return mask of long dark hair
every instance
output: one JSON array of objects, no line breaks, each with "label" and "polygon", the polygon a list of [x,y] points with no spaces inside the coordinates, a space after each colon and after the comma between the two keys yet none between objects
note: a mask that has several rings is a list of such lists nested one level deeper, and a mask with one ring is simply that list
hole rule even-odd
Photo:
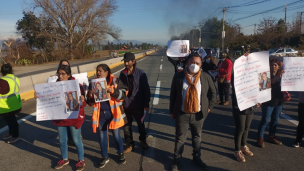
[{"label": "long dark hair", "polygon": [[99,64],[96,68],[96,73],[99,67],[101,67],[105,72],[108,71],[108,74],[106,78],[107,83],[109,83],[110,80],[111,70],[107,64]]},{"label": "long dark hair", "polygon": [[67,75],[70,75],[69,80],[72,78],[72,75],[70,66],[68,66],[62,65],[64,66],[60,66],[57,71],[57,75],[60,69],[61,70],[65,71]]},{"label": "long dark hair", "polygon": [[1,70],[2,75],[4,76],[8,74],[13,74],[13,70],[11,64],[9,63],[2,65]]},{"label": "long dark hair", "polygon": [[[270,63],[269,61],[270,67],[272,64],[273,62],[277,64],[278,64],[280,70],[281,69],[283,68],[283,63],[276,57],[272,57],[274,58],[270,58]],[[272,67],[271,66],[270,68],[272,74],[273,70],[271,70]]]},{"label": "long dark hair", "polygon": [[63,61],[64,62],[67,62],[70,67],[70,64],[68,60],[61,60],[58,66],[58,70],[61,66]]}]

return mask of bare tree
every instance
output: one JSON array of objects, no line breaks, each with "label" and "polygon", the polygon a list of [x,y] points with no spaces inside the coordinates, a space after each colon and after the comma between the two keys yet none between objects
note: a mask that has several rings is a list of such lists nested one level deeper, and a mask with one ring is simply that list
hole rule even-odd
[{"label": "bare tree", "polygon": [[47,32],[43,33],[51,37],[62,41],[67,43],[70,57],[73,59],[72,50],[78,49],[81,44],[86,41],[95,39],[100,40],[104,39],[108,35],[112,36],[113,38],[118,39],[120,30],[114,26],[109,22],[109,17],[114,13],[116,9],[115,0],[33,0],[36,8],[42,9],[44,16],[52,21],[52,25],[57,34],[55,32]]}]

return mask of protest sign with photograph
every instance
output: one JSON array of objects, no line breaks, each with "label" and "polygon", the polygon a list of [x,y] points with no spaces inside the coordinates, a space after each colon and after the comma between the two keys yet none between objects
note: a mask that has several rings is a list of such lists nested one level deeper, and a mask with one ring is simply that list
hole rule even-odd
[{"label": "protest sign with photograph", "polygon": [[168,41],[168,43],[167,56],[172,57],[184,57],[189,55],[189,40],[175,40],[171,41]]},{"label": "protest sign with photograph", "polygon": [[[50,82],[52,83],[36,84],[34,85],[34,89],[38,97],[37,99],[36,112],[36,121],[53,120],[70,119],[74,119],[78,118],[80,102],[80,94],[79,84],[78,80],[68,80],[70,81]],[[74,100],[73,103],[73,110],[67,111],[67,102],[71,102],[69,101],[68,95],[71,91],[73,99],[78,102],[76,106],[74,106]],[[69,104],[69,109],[72,106]]]},{"label": "protest sign with photograph", "polygon": [[304,91],[304,57],[284,57],[283,60],[283,68],[285,72],[282,76],[281,83],[281,91]]},{"label": "protest sign with photograph", "polygon": [[95,102],[99,102],[106,101],[110,100],[110,95],[111,94],[107,93],[107,82],[105,78],[99,78],[97,79],[92,79],[91,82],[93,93],[93,97],[94,95]]},{"label": "protest sign with photograph", "polygon": [[78,96],[77,91],[73,91],[71,92],[64,92],[65,97],[66,107],[67,112],[78,111],[79,109],[79,99],[77,98]]},{"label": "protest sign with photograph", "polygon": [[269,52],[255,52],[257,53],[252,53],[247,56],[242,56],[235,61],[234,66],[234,86],[237,99],[238,106],[241,111],[253,106],[258,103],[262,103],[271,100],[271,89],[269,61]]},{"label": "protest sign with photograph", "polygon": [[197,52],[198,52],[198,53],[202,58],[203,60],[207,55],[207,54],[205,50],[204,50],[202,46],[201,48],[199,48]]}]

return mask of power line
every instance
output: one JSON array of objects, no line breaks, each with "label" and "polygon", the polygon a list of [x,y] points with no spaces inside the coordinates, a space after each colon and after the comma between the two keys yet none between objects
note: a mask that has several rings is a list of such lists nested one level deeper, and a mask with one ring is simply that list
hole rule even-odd
[{"label": "power line", "polygon": [[[252,17],[258,15],[267,13],[273,11],[280,9],[281,9],[285,8],[285,4],[284,6],[281,6],[273,8],[269,10],[264,11],[259,13],[253,14],[245,17],[241,17],[234,20],[233,21],[233,22],[241,20]],[[304,2],[304,0],[300,0],[287,4],[289,6],[298,4]]]}]

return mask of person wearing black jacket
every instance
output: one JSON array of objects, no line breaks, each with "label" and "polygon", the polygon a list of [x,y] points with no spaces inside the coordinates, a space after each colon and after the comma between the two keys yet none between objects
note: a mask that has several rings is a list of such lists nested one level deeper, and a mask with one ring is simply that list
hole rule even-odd
[{"label": "person wearing black jacket", "polygon": [[[231,96],[232,100],[232,108],[233,116],[235,123],[235,130],[234,137],[235,147],[235,151],[234,155],[239,162],[244,162],[246,161],[244,155],[244,154],[248,156],[253,156],[253,154],[250,150],[246,144],[247,144],[247,140],[248,134],[253,117],[254,112],[253,107],[248,108],[242,111],[241,112],[238,106],[237,101],[234,84],[234,74],[233,72],[231,78],[232,92]],[[260,107],[261,104],[257,104],[257,107]],[[246,53],[245,56],[248,56],[248,53]]]},{"label": "person wearing black jacket", "polygon": [[186,65],[186,61],[184,57],[179,57],[178,60],[175,60],[168,56],[167,56],[169,61],[173,64],[175,69],[175,73],[178,72],[183,71]]},{"label": "person wearing black jacket", "polygon": [[141,121],[143,117],[145,112],[148,113],[149,111],[149,106],[151,94],[149,85],[146,73],[142,70],[136,67],[135,55],[129,52],[124,54],[124,58],[123,60],[125,65],[125,69],[121,72],[119,78],[125,86],[128,86],[129,92],[123,103],[123,105],[128,121],[124,128],[124,135],[126,146],[124,153],[127,153],[133,150],[134,144],[132,132],[132,128],[133,116],[138,124],[139,139],[143,148],[146,149],[149,147],[146,141],[146,133],[145,126],[143,121]]}]

